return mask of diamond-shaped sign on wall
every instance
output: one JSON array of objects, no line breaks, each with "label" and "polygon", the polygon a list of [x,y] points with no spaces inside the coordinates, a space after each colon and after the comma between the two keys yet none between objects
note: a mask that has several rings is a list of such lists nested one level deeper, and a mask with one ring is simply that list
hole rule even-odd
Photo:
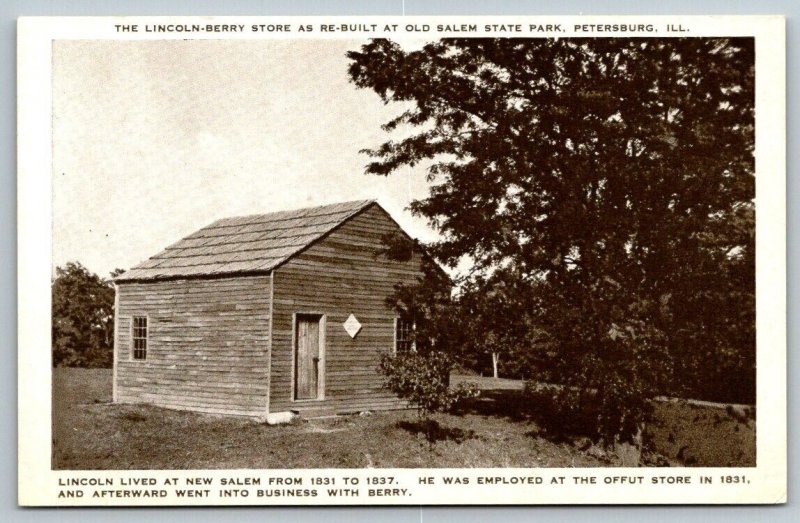
[{"label": "diamond-shaped sign on wall", "polygon": [[354,315],[350,314],[346,321],[343,323],[344,328],[349,335],[353,338],[359,333],[362,327],[360,323]]}]

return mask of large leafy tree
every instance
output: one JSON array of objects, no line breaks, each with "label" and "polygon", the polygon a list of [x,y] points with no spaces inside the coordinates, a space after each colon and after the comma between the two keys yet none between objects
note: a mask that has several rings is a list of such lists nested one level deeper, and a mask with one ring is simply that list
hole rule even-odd
[{"label": "large leafy tree", "polygon": [[[52,345],[54,366],[90,367],[108,367],[112,365],[115,290],[111,282],[94,274],[77,262],[69,262],[65,266],[56,268],[56,276],[52,283]],[[122,272],[118,269],[111,273],[112,278]]]},{"label": "large leafy tree", "polygon": [[658,393],[701,392],[709,396],[752,400],[754,389],[754,54],[753,39],[665,38],[590,39],[446,39],[409,51],[386,39],[373,40],[350,54],[350,78],[358,87],[374,90],[385,103],[399,102],[398,116],[384,125],[386,132],[404,131],[367,151],[372,157],[366,172],[386,176],[405,166],[425,165],[430,183],[429,197],[412,203],[412,211],[429,219],[443,237],[428,249],[444,265],[472,267],[466,278],[486,281],[497,269],[506,269],[535,291],[522,314],[531,314],[556,345],[533,358],[541,378],[568,385],[599,404],[631,406],[607,416],[602,436],[629,432],[646,411],[644,400]]}]

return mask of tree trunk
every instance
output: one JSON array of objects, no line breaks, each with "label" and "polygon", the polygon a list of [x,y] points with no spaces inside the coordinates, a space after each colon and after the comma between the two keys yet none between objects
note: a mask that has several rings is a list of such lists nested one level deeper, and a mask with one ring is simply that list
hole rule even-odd
[{"label": "tree trunk", "polygon": [[498,372],[499,354],[496,352],[492,352],[493,375],[495,379],[499,377]]}]

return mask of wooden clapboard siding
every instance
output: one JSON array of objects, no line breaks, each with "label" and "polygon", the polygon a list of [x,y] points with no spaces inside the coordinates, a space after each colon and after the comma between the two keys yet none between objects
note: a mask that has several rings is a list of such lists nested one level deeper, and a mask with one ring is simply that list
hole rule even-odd
[{"label": "wooden clapboard siding", "polygon": [[[408,262],[391,261],[375,254],[382,247],[381,238],[386,234],[400,231],[394,221],[377,205],[372,205],[340,226],[326,237],[291,259],[274,271],[273,318],[270,400],[270,412],[293,410],[310,413],[337,413],[402,408],[406,405],[382,387],[383,379],[377,370],[380,353],[393,350],[395,312],[386,305],[386,298],[392,294],[396,283],[413,283],[420,274],[418,255]],[[294,349],[293,344],[294,314],[320,313],[325,316],[324,399],[298,401],[294,399]],[[344,329],[343,324],[352,312],[363,327],[353,340]]]},{"label": "wooden clapboard siding", "polygon": [[[117,399],[122,402],[144,402],[166,407],[212,413],[247,415],[262,415],[266,413],[269,384],[268,357],[270,309],[270,276],[237,276],[224,278],[118,283],[118,295],[116,385]],[[148,316],[147,360],[131,360],[131,330],[132,316]]]},{"label": "wooden clapboard siding", "polygon": [[[382,386],[383,380],[377,370],[380,353],[393,350],[395,313],[385,303],[397,283],[414,283],[419,276],[420,254],[408,262],[390,261],[378,254],[384,234],[401,232],[398,226],[376,202],[364,201],[220,220],[187,237],[117,278],[114,399],[125,402],[145,402],[168,407],[214,413],[253,415],[293,410],[315,415],[406,407]],[[307,400],[295,400],[295,342],[297,314],[320,320],[317,329],[303,330],[312,348],[315,339],[320,340],[319,352],[308,351],[304,368],[311,369],[317,357],[322,373],[308,376],[303,390]],[[132,319],[136,314],[148,316],[148,345],[146,361],[132,360]],[[354,314],[363,327],[353,340],[342,327],[349,314]]]}]

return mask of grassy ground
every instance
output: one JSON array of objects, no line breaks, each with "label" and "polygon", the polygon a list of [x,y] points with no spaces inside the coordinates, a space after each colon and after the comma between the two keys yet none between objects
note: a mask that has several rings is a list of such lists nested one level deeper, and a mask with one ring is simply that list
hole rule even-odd
[{"label": "grassy ground", "polygon": [[[654,420],[647,428],[646,435],[656,456],[650,456],[663,464],[683,466],[756,466],[755,410],[744,406],[729,406],[711,403],[675,400],[662,400],[654,403]],[[523,391],[522,381],[471,376],[453,376],[450,381],[453,385],[469,382],[475,383],[482,391],[484,399],[494,398],[506,406],[506,414],[511,417],[526,409],[515,406],[515,399],[528,402],[511,391]],[[558,424],[558,420],[537,419],[536,408],[526,404],[527,410],[534,411],[525,418],[542,428]],[[565,436],[552,434],[549,439],[559,439]]]},{"label": "grassy ground", "polygon": [[655,421],[650,433],[655,447],[661,453],[687,466],[756,466],[756,433],[754,412],[743,413],[731,409],[706,407],[683,402],[660,402],[655,405]]},{"label": "grassy ground", "polygon": [[[621,457],[586,446],[579,440],[555,439],[542,434],[535,418],[516,415],[521,399],[518,382],[504,381],[481,383],[486,391],[457,414],[439,414],[429,432],[435,443],[430,443],[412,411],[404,411],[306,421],[284,426],[271,426],[243,419],[196,414],[141,405],[111,405],[111,370],[54,369],[53,398],[53,469],[196,469],[277,468],[456,467],[584,467],[621,465]],[[683,405],[665,405],[664,428],[657,438],[671,464],[727,465],[726,459],[736,459],[738,465],[754,464],[754,422],[737,420],[723,410],[711,415],[702,408],[693,409]],[[696,417],[698,439],[684,438],[685,427],[678,421],[688,416]],[[734,448],[720,453],[721,446]]]}]

